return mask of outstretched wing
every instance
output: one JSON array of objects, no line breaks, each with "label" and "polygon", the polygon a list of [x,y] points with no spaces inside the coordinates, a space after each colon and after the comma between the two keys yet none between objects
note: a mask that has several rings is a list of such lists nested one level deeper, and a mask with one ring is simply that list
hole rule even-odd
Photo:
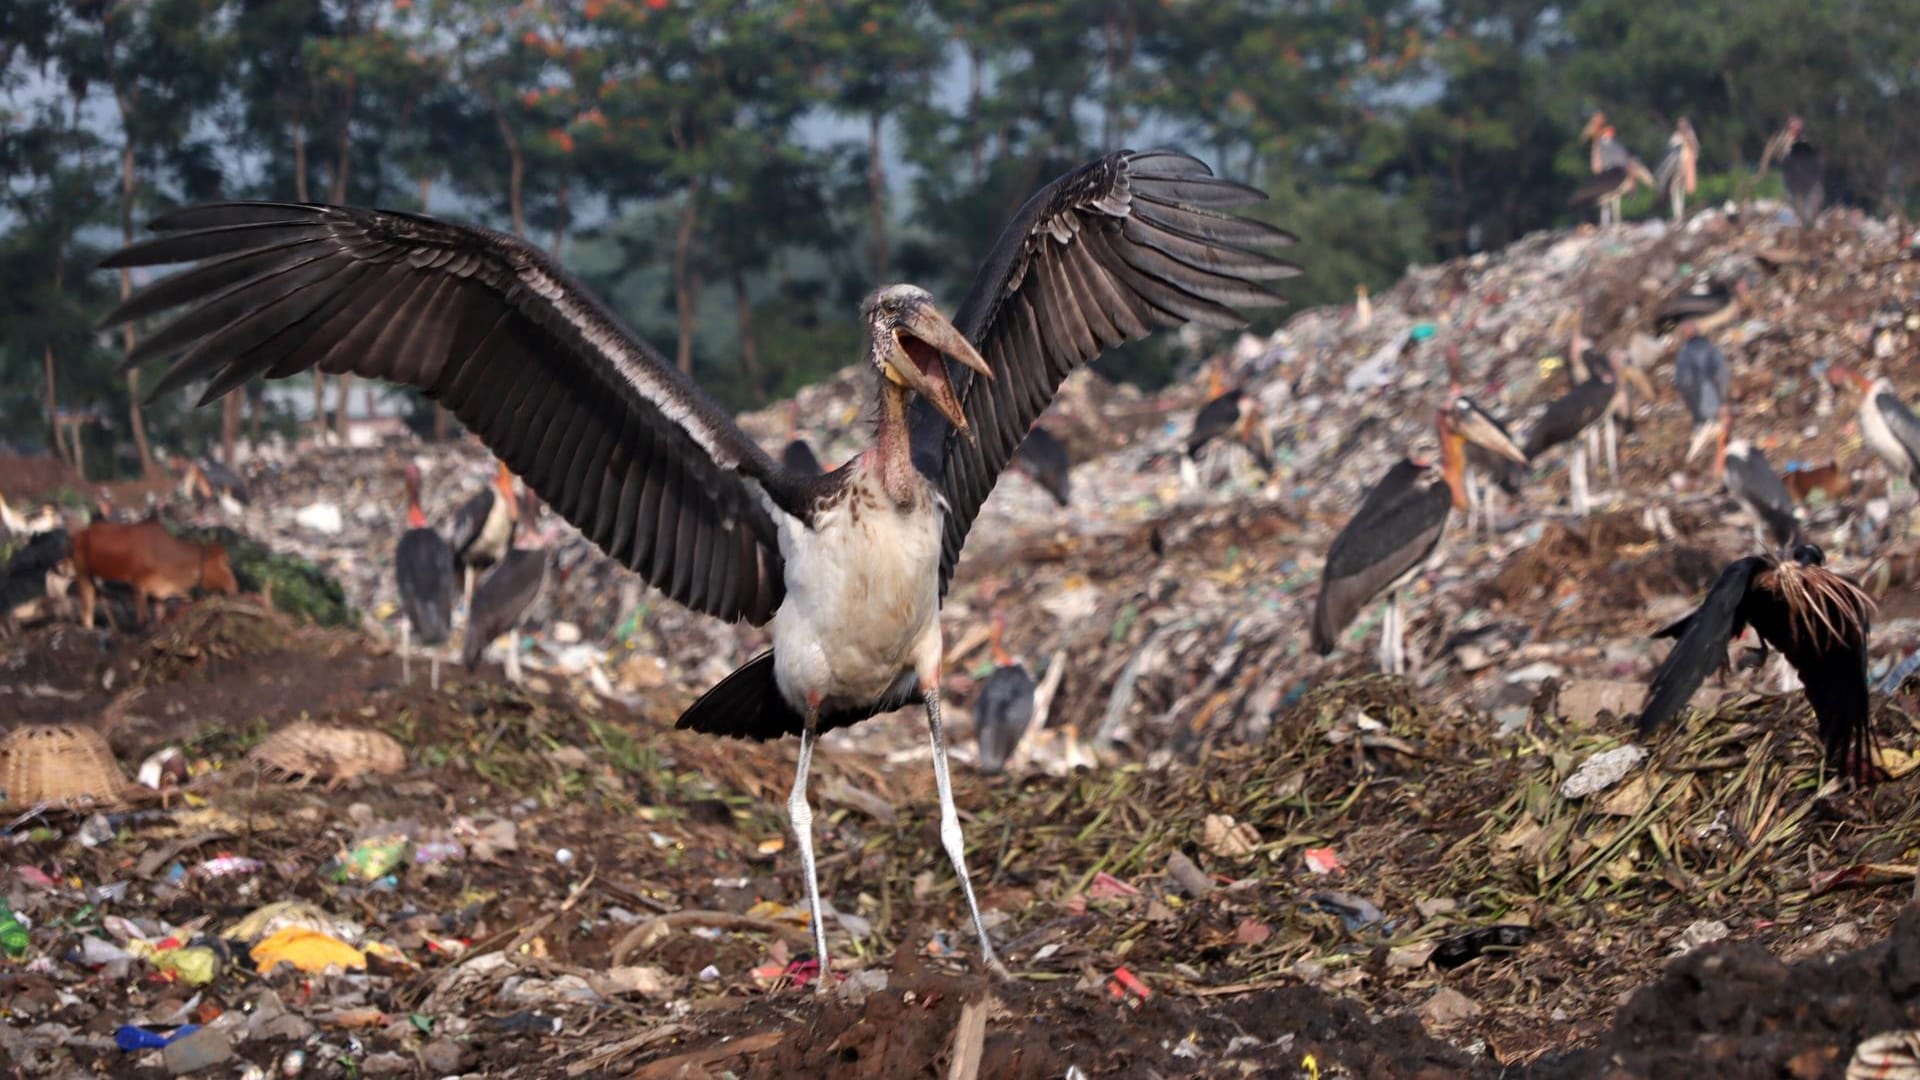
[{"label": "outstretched wing", "polygon": [[141,267],[196,261],[199,265],[141,288],[107,317],[107,326],[193,305],[142,341],[129,362],[181,353],[153,392],[207,379],[204,404],[256,377],[283,378],[311,368],[412,384],[443,403],[552,507],[605,551],[690,608],[725,618],[765,622],[783,597],[782,563],[768,502],[783,506],[794,496],[787,477],[695,384],[638,339],[589,293],[537,250],[511,236],[406,213],[289,203],[223,203],[176,211],[152,223],[162,236],[125,247],[102,262],[105,267]]},{"label": "outstretched wing", "polygon": [[1258,250],[1292,243],[1293,237],[1278,228],[1222,212],[1264,199],[1255,189],[1216,178],[1195,158],[1168,151],[1122,151],[1091,161],[1042,189],[1017,213],[980,270],[953,320],[996,374],[984,381],[963,368],[950,373],[976,441],[968,442],[923,399],[912,416],[915,463],[938,480],[948,504],[941,574],[944,593],[972,522],[1013,453],[1069,373],[1113,346],[1189,322],[1227,328],[1245,325],[1241,310],[1277,305],[1282,299],[1261,284],[1299,272]]},{"label": "outstretched wing", "polygon": [[1641,736],[1646,738],[1672,721],[1692,697],[1709,674],[1724,665],[1727,645],[1741,628],[1740,610],[1755,574],[1769,566],[1768,558],[1752,556],[1732,562],[1722,573],[1698,609],[1688,617],[1660,631],[1656,636],[1678,636],[1678,640],[1653,676],[1637,725]]}]

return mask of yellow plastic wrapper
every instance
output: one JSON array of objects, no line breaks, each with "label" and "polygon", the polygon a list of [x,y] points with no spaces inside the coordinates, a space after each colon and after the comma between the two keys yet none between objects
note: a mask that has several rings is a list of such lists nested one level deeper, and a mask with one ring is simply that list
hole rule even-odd
[{"label": "yellow plastic wrapper", "polygon": [[366,955],[360,950],[326,934],[301,927],[284,927],[252,948],[250,954],[260,972],[265,974],[282,962],[290,964],[302,972],[321,973],[334,966],[342,970],[364,970],[367,965]]}]

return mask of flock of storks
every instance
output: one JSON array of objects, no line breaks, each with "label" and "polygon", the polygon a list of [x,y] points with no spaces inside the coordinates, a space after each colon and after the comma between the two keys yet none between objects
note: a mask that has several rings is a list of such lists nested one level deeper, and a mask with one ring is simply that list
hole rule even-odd
[{"label": "flock of storks", "polygon": [[[293,203],[229,202],[172,211],[151,224],[158,235],[109,256],[108,268],[197,264],[139,288],[107,320],[107,326],[187,307],[141,342],[127,362],[178,354],[153,393],[197,382],[203,405],[255,378],[317,370],[408,383],[445,405],[500,458],[498,482],[463,511],[451,544],[420,512],[417,473],[408,472],[408,527],[396,560],[442,585],[407,621],[424,639],[447,634],[455,570],[465,570],[471,612],[514,560],[512,475],[598,546],[688,609],[769,627],[772,645],[706,692],[678,721],[681,729],[757,739],[798,736],[798,765],[788,805],[806,879],[816,954],[827,959],[807,787],[813,752],[821,733],[914,703],[924,710],[938,793],[941,840],[963,891],[986,967],[1004,974],[972,893],[949,772],[943,722],[941,605],[971,525],[1001,472],[1019,459],[1066,501],[1064,450],[1029,434],[1067,375],[1114,346],[1183,323],[1234,329],[1249,311],[1281,302],[1269,284],[1298,272],[1270,254],[1293,236],[1234,211],[1265,197],[1176,151],[1122,152],[1092,160],[1042,188],[1013,216],[950,320],[921,288],[884,286],[865,301],[866,358],[878,388],[877,420],[868,449],[828,472],[801,443],[774,459],[717,407],[712,399],[537,248],[513,236],[409,213]],[[1471,505],[1463,480],[1470,460],[1495,478],[1592,429],[1614,400],[1612,362],[1593,365],[1520,441],[1458,389],[1433,417],[1441,460],[1396,463],[1332,545],[1312,634],[1323,653],[1365,603],[1396,592],[1433,555],[1450,512]],[[1803,670],[1836,640],[1864,654],[1864,602],[1805,549],[1793,558],[1761,556],[1735,563],[1689,623],[1657,682],[1649,718],[1718,665],[1735,627],[1749,623]],[[1837,693],[1814,698],[1823,722],[1865,738],[1858,702]],[[1253,400],[1236,392],[1202,411],[1202,425],[1233,431]],[[1388,667],[1403,666],[1397,599],[1390,600]]]}]

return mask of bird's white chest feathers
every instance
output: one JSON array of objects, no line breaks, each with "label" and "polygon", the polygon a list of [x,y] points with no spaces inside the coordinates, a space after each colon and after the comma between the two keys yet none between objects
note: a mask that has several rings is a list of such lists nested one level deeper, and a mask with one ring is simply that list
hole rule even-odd
[{"label": "bird's white chest feathers", "polygon": [[780,542],[786,570],[786,595],[772,622],[778,684],[797,706],[818,693],[823,710],[869,704],[884,695],[902,673],[913,669],[928,679],[937,678],[940,653],[938,582],[944,513],[932,493],[904,510],[873,491],[856,488],[822,514],[814,529],[782,515]]},{"label": "bird's white chest feathers", "polygon": [[1907,450],[1887,425],[1875,403],[1877,389],[1868,391],[1859,413],[1863,441],[1894,470],[1896,474],[1904,478],[1912,469],[1912,460]]},{"label": "bird's white chest feathers", "polygon": [[510,542],[513,521],[507,501],[496,491],[479,533],[472,545],[474,551],[498,560],[503,556]]}]

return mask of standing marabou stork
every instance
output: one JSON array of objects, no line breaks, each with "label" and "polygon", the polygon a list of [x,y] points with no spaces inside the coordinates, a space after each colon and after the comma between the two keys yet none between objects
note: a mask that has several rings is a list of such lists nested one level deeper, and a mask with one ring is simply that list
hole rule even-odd
[{"label": "standing marabou stork", "polygon": [[[1573,443],[1569,468],[1569,507],[1576,516],[1585,517],[1589,512],[1586,433],[1597,423],[1608,418],[1616,390],[1617,361],[1608,354],[1602,364],[1591,369],[1587,376],[1560,397],[1551,402],[1531,428],[1521,449],[1523,461],[1532,462],[1549,449],[1565,443]],[[1577,341],[1572,351],[1577,357],[1581,350]]]},{"label": "standing marabou stork", "polygon": [[1743,438],[1725,443],[1724,439],[1717,457],[1717,465],[1726,491],[1751,515],[1760,547],[1786,550],[1796,546],[1800,538],[1800,529],[1792,497],[1761,451]]},{"label": "standing marabou stork", "polygon": [[1682,325],[1682,343],[1674,357],[1674,381],[1693,421],[1693,434],[1685,459],[1690,462],[1710,441],[1717,440],[1716,461],[1726,452],[1729,418],[1730,369],[1725,355],[1716,345],[1700,334],[1695,324],[1689,322]]},{"label": "standing marabou stork", "polygon": [[1614,129],[1606,122],[1605,113],[1595,112],[1581,135],[1591,141],[1589,165],[1592,177],[1575,190],[1568,203],[1571,208],[1598,205],[1601,227],[1619,223],[1621,203],[1639,182],[1655,187],[1655,178],[1638,158],[1616,142]]},{"label": "standing marabou stork", "polygon": [[1871,782],[1875,775],[1868,698],[1867,649],[1873,603],[1854,581],[1825,569],[1821,548],[1802,544],[1786,560],[1769,554],[1740,558],[1725,569],[1697,610],[1654,635],[1678,640],[1655,673],[1638,721],[1642,738],[1672,722],[1709,674],[1725,666],[1727,646],[1750,625],[1764,644],[1780,651],[1799,675],[1818,722],[1819,734],[1829,766],[1858,783]]},{"label": "standing marabou stork", "polygon": [[1731,323],[1741,314],[1751,297],[1746,281],[1740,277],[1731,286],[1711,282],[1668,297],[1656,311],[1653,320],[1656,331],[1664,335],[1686,322],[1691,322],[1699,333],[1711,334]]},{"label": "standing marabou stork", "polygon": [[1469,509],[1464,483],[1466,444],[1477,444],[1517,463],[1526,460],[1517,447],[1464,399],[1456,399],[1450,408],[1436,411],[1442,459],[1437,478],[1431,461],[1403,458],[1369,491],[1358,511],[1334,540],[1328,552],[1311,628],[1313,648],[1322,656],[1332,654],[1343,631],[1365,607],[1384,592],[1388,597],[1379,656],[1382,669],[1391,674],[1405,674],[1406,660],[1400,590],[1419,576],[1438,555],[1451,511]]},{"label": "standing marabou stork", "polygon": [[[1225,377],[1225,361],[1223,357],[1210,368],[1208,400],[1195,415],[1186,444],[1187,462],[1198,462],[1203,449],[1217,441],[1230,440],[1247,450],[1262,471],[1270,473],[1272,469],[1271,453],[1257,400],[1238,386],[1229,386]],[[1190,466],[1183,466],[1183,475],[1190,472]],[[1195,479],[1196,474],[1187,476],[1189,480]]]},{"label": "standing marabou stork", "polygon": [[1677,224],[1684,219],[1686,198],[1696,190],[1699,144],[1689,119],[1681,116],[1676,122],[1675,128],[1669,139],[1666,152],[1654,170],[1653,188],[1667,196],[1673,220]]},{"label": "standing marabou stork", "polygon": [[[1491,535],[1499,531],[1499,495],[1518,496],[1527,467],[1470,441],[1465,447],[1466,461],[1465,485],[1468,504],[1468,531]],[[1508,444],[1518,445],[1507,426],[1463,392],[1464,374],[1458,345],[1449,344],[1444,353],[1450,380],[1449,396],[1454,400],[1454,408],[1472,410]]]},{"label": "standing marabou stork", "polygon": [[1850,385],[1862,393],[1858,416],[1864,443],[1886,464],[1891,475],[1906,481],[1920,497],[1920,420],[1897,396],[1890,382],[1886,378],[1871,379],[1843,365],[1834,365],[1828,369],[1828,379],[1837,385]]},{"label": "standing marabou stork", "polygon": [[[488,645],[503,635],[510,635],[505,663],[505,674],[509,683],[518,686],[523,681],[520,663],[522,644],[518,630],[528,612],[546,590],[552,571],[552,553],[545,545],[536,542],[523,547],[512,547],[476,585],[462,648],[462,663],[469,672],[475,671]],[[531,525],[537,511],[531,490],[523,495],[527,505],[521,509],[522,519]]]},{"label": "standing marabou stork", "polygon": [[1796,218],[1803,228],[1812,226],[1824,203],[1823,159],[1818,148],[1802,139],[1803,123],[1799,116],[1793,116],[1765,147],[1757,175],[1764,178],[1768,165],[1776,159],[1781,163],[1783,185]]},{"label": "standing marabou stork", "polygon": [[1298,272],[1259,250],[1292,242],[1287,232],[1227,212],[1264,197],[1180,153],[1119,151],[1091,161],[1038,191],[1007,226],[950,323],[921,288],[882,287],[862,308],[880,401],[873,445],[856,460],[820,478],[782,469],[693,382],[635,336],[541,251],[512,236],[404,213],[285,203],[228,203],[174,211],[154,222],[162,235],[109,256],[110,268],[208,261],[137,291],[106,319],[109,326],[199,300],[202,304],[142,341],[131,362],[184,350],[154,393],[205,378],[208,401],[259,375],[282,376],[314,367],[406,382],[444,403],[563,517],[678,602],[723,619],[771,625],[772,646],[703,695],[678,721],[682,729],[762,739],[799,735],[798,768],[788,805],[804,867],[816,949],[827,967],[807,780],[819,733],[924,701],[940,806],[940,831],[989,969],[1002,972],[975,903],[949,777],[940,709],[940,602],[975,516],[1020,442],[1068,373],[1119,343],[1190,322],[1232,328],[1246,324],[1238,309],[1281,302],[1263,283]]},{"label": "standing marabou stork", "polygon": [[1071,494],[1071,462],[1065,445],[1043,426],[1035,425],[1015,451],[1013,467],[1049,493],[1060,507],[1069,506]]},{"label": "standing marabou stork", "polygon": [[417,466],[409,461],[403,473],[407,498],[406,529],[395,548],[395,574],[403,612],[402,639],[403,680],[410,685],[411,639],[416,634],[429,651],[431,689],[438,691],[439,647],[448,640],[451,630],[455,572],[454,552],[441,534],[430,526],[420,504],[421,475]]},{"label": "standing marabou stork", "polygon": [[1004,614],[996,610],[993,615],[989,643],[994,669],[980,684],[972,711],[978,746],[978,766],[983,775],[996,775],[1003,771],[1031,723],[1035,712],[1036,683],[1024,664],[1007,652],[1003,645]]},{"label": "standing marabou stork", "polygon": [[518,517],[519,505],[514,493],[513,474],[502,459],[497,465],[492,482],[458,508],[449,526],[448,540],[456,562],[463,572],[463,605],[470,608],[476,576],[502,559],[510,548]]}]

